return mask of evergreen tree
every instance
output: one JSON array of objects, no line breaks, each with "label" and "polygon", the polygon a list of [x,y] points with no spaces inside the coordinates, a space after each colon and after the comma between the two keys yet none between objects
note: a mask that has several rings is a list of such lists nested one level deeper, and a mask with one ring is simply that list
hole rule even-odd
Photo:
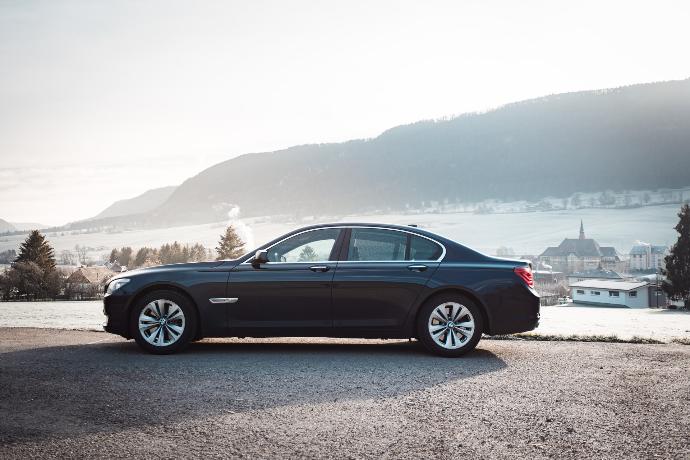
[{"label": "evergreen tree", "polygon": [[44,298],[46,295],[44,284],[45,272],[37,263],[30,261],[26,262],[16,262],[8,272],[10,283],[17,293],[20,298]]},{"label": "evergreen tree", "polygon": [[196,262],[200,262],[206,260],[207,256],[207,252],[205,247],[197,242],[191,247],[190,252],[190,257],[191,261]]},{"label": "evergreen tree", "polygon": [[217,260],[234,259],[243,255],[244,243],[237,233],[234,227],[231,225],[228,226],[224,235],[222,235],[216,250],[218,254]]},{"label": "evergreen tree", "polygon": [[148,258],[153,255],[154,249],[147,247],[141,247],[137,252],[133,263],[133,267],[142,267]]},{"label": "evergreen tree", "polygon": [[184,258],[183,250],[181,244],[175,241],[171,247],[171,259],[169,263],[183,263],[187,261]]},{"label": "evergreen tree", "polygon": [[43,290],[42,294],[47,297],[52,299],[56,299],[65,283],[66,277],[62,271],[58,270],[54,270],[44,275],[43,286]]},{"label": "evergreen tree", "polygon": [[[122,247],[117,256],[117,261],[120,266],[130,266],[133,261],[132,256],[133,251],[131,247]],[[112,257],[112,252],[111,255]]]},{"label": "evergreen tree", "polygon": [[662,285],[663,290],[667,293],[670,298],[674,300],[684,300],[685,307],[690,307],[690,206],[684,203],[678,215],[679,221],[675,228],[679,235],[677,242],[671,247],[669,255],[665,257],[665,263],[666,267],[662,272],[667,278]]},{"label": "evergreen tree", "polygon": [[20,251],[14,262],[32,262],[36,264],[46,273],[53,271],[56,266],[56,262],[53,249],[48,243],[44,236],[37,230],[33,230],[24,242],[20,246]]},{"label": "evergreen tree", "polygon": [[2,273],[0,273],[0,289],[1,299],[5,301],[10,300],[14,293],[15,286],[14,285],[11,273],[10,274],[11,270],[6,270]]}]

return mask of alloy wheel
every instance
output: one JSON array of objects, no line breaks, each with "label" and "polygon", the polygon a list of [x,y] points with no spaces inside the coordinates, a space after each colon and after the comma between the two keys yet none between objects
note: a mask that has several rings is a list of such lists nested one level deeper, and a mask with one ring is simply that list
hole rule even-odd
[{"label": "alloy wheel", "polygon": [[428,328],[430,336],[437,345],[445,349],[456,349],[461,347],[468,343],[474,334],[475,328],[475,323],[473,315],[467,307],[459,303],[453,302],[446,302],[439,305],[432,310],[428,322]]},{"label": "alloy wheel", "polygon": [[138,325],[141,336],[150,344],[159,347],[163,347],[168,346],[176,342],[183,334],[185,327],[185,316],[183,311],[176,303],[166,299],[159,299],[151,302],[144,307],[139,316]]}]

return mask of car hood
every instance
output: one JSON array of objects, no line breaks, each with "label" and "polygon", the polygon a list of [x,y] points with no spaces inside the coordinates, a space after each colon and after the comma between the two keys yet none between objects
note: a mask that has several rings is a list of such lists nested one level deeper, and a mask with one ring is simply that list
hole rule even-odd
[{"label": "car hood", "polygon": [[231,268],[238,264],[240,260],[229,260],[225,261],[198,262],[188,263],[182,263],[161,265],[135,269],[119,273],[110,280],[111,281],[122,278],[129,278],[140,275],[178,271],[191,271],[209,269],[221,266],[225,266]]}]

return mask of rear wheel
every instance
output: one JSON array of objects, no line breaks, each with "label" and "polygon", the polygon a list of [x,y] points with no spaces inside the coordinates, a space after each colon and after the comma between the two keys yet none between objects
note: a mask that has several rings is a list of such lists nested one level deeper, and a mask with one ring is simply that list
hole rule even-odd
[{"label": "rear wheel", "polygon": [[139,299],[132,309],[130,320],[131,333],[140,347],[152,353],[159,354],[168,354],[176,352],[184,348],[195,335],[196,327],[196,317],[192,303],[188,298],[174,291],[162,290],[152,292]]},{"label": "rear wheel", "polygon": [[417,332],[419,339],[428,351],[446,357],[458,357],[474,349],[481,337],[483,330],[483,318],[478,306],[467,298],[459,295],[449,294],[433,297],[422,306],[417,321]]}]

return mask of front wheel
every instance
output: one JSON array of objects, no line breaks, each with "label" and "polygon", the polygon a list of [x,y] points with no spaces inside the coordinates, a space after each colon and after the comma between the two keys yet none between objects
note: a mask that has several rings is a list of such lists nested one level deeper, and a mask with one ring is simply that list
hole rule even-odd
[{"label": "front wheel", "polygon": [[191,301],[186,297],[174,291],[162,290],[150,293],[138,300],[132,309],[130,320],[131,333],[138,345],[145,350],[155,354],[169,354],[179,351],[185,347],[195,335],[196,325],[196,316]]},{"label": "front wheel", "polygon": [[458,357],[474,349],[479,341],[483,331],[483,318],[478,306],[467,298],[457,295],[439,295],[426,302],[421,308],[417,321],[417,332],[419,339],[426,349],[438,355],[446,357]]}]

